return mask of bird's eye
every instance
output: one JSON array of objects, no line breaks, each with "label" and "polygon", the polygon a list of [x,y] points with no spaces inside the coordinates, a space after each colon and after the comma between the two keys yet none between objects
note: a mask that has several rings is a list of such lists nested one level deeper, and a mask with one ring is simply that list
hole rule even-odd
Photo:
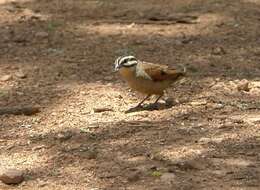
[{"label": "bird's eye", "polygon": [[136,58],[130,58],[129,61],[136,61]]},{"label": "bird's eye", "polygon": [[128,62],[128,60],[126,59],[120,64],[124,64]]}]

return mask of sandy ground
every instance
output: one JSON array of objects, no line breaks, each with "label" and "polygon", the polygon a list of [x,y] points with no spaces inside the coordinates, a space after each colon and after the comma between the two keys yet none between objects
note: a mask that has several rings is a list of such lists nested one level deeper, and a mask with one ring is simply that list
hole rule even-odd
[{"label": "sandy ground", "polygon": [[[260,0],[135,0],[131,1],[111,0],[104,1],[68,0],[0,0],[0,108],[18,106],[39,106],[42,112],[31,116],[15,115],[0,115],[0,168],[18,168],[25,172],[25,181],[17,186],[10,186],[0,183],[0,189],[19,189],[23,190],[48,189],[56,190],[60,189],[105,190],[147,190],[232,189],[260,189],[260,64]],[[174,105],[168,108],[162,100],[159,110],[141,110],[127,114],[124,112],[136,105],[143,97],[131,91],[123,81],[113,72],[113,63],[116,57],[125,53],[132,54],[142,60],[168,65],[183,64],[188,68],[188,76],[174,85],[167,92],[165,96],[174,100]],[[194,23],[174,22],[170,19],[172,15],[198,17]],[[111,110],[98,113],[94,111],[100,108],[106,108]],[[167,20],[154,19],[159,17]]]}]

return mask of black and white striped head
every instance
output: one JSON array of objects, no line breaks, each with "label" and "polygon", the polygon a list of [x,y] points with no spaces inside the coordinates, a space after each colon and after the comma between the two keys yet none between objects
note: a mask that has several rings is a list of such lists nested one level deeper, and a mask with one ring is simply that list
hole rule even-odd
[{"label": "black and white striped head", "polygon": [[117,58],[114,64],[115,66],[115,71],[117,71],[121,68],[124,67],[128,67],[126,68],[132,67],[136,65],[137,65],[138,61],[134,56],[129,55],[127,56],[121,56]]}]

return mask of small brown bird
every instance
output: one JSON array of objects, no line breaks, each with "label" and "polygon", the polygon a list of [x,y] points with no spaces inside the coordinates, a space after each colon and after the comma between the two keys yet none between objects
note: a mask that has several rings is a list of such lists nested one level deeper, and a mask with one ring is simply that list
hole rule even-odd
[{"label": "small brown bird", "polygon": [[159,96],[154,103],[155,105],[159,99],[163,96],[164,90],[170,87],[170,85],[179,79],[180,77],[185,75],[186,71],[185,67],[182,68],[182,70],[175,68],[170,68],[167,66],[151,63],[145,62],[138,60],[133,56],[129,55],[130,56],[122,56],[117,58],[115,62],[115,71],[119,71],[121,76],[128,84],[131,88],[137,91],[147,95],[137,106],[137,107],[141,106],[144,101],[148,99],[152,95],[157,95]]}]

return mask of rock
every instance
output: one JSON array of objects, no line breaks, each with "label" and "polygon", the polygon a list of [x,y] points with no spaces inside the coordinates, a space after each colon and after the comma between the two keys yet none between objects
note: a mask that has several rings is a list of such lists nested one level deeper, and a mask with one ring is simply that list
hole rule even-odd
[{"label": "rock", "polygon": [[205,137],[203,137],[199,139],[198,142],[202,144],[206,144],[212,141],[210,140],[212,139]]},{"label": "rock", "polygon": [[17,8],[13,6],[9,5],[10,6],[5,6],[5,10],[7,10],[7,11],[12,13],[17,11]]},{"label": "rock", "polygon": [[46,181],[42,181],[44,180],[37,179],[38,188],[39,187],[44,187],[48,185],[48,182]]},{"label": "rock", "polygon": [[44,187],[48,185],[48,183],[43,181],[40,181],[38,184],[39,187]]},{"label": "rock", "polygon": [[109,111],[113,111],[113,109],[109,108],[95,108],[93,109],[94,113],[99,113]]},{"label": "rock", "polygon": [[252,114],[244,118],[245,121],[250,123],[254,123],[255,124],[260,123],[260,116],[256,114]]},{"label": "rock", "polygon": [[21,183],[24,179],[23,172],[19,170],[15,169],[8,169],[0,173],[0,179],[3,183],[8,184],[17,184]]},{"label": "rock", "polygon": [[140,172],[131,172],[133,173],[129,173],[127,177],[127,180],[130,182],[135,182],[139,180],[140,178]]},{"label": "rock", "polygon": [[199,139],[198,142],[202,144],[215,143],[219,144],[220,143],[225,139],[222,137],[213,137],[211,138],[203,137]]},{"label": "rock", "polygon": [[168,107],[173,106],[177,104],[174,100],[173,98],[167,98],[165,101],[166,106],[170,106]]},{"label": "rock", "polygon": [[18,35],[13,38],[13,41],[16,43],[26,43],[28,41],[25,36],[24,37],[21,33],[21,35]]},{"label": "rock", "polygon": [[2,37],[2,41],[5,43],[6,43],[10,41],[10,37],[6,35]]},{"label": "rock", "polygon": [[43,32],[37,32],[35,35],[35,37],[40,38],[46,38],[50,35],[46,32],[42,31]]},{"label": "rock", "polygon": [[242,80],[237,86],[237,90],[240,91],[244,91],[248,92],[250,90],[249,87],[249,81],[245,80]]},{"label": "rock", "polygon": [[197,100],[199,101],[194,101],[190,103],[192,106],[200,106],[208,104],[207,103],[207,101],[205,100]]},{"label": "rock", "polygon": [[134,22],[126,26],[128,28],[134,28],[132,27],[136,26],[136,24]]},{"label": "rock", "polygon": [[167,184],[172,184],[176,179],[176,178],[175,174],[171,173],[165,173],[163,174],[162,174],[161,178],[160,176],[161,181]]},{"label": "rock", "polygon": [[79,154],[80,156],[81,157],[87,159],[96,159],[98,155],[98,151],[95,149],[88,149],[90,150],[83,151]]},{"label": "rock", "polygon": [[169,166],[168,171],[171,173],[176,171],[177,170],[189,171],[190,170],[201,170],[205,169],[205,166],[204,161],[200,160],[188,160],[190,161],[186,160],[188,161],[178,161],[175,163],[173,163]]},{"label": "rock", "polygon": [[221,129],[232,130],[235,126],[235,124],[233,122],[229,121],[227,122],[226,122],[220,126],[219,125],[219,129]]},{"label": "rock", "polygon": [[57,139],[61,141],[65,141],[70,139],[72,136],[73,135],[69,132],[62,132],[64,133],[59,133],[56,138]]},{"label": "rock", "polygon": [[43,149],[47,148],[46,147],[45,145],[42,145],[34,147],[33,146],[32,150],[35,151]]},{"label": "rock", "polygon": [[113,76],[108,76],[104,77],[104,80],[109,81],[113,80]]},{"label": "rock", "polygon": [[26,78],[27,76],[23,71],[19,71],[15,73],[15,76],[22,79]]},{"label": "rock", "polygon": [[221,47],[217,47],[212,49],[212,54],[215,55],[221,55],[226,54],[225,50]]},{"label": "rock", "polygon": [[218,178],[224,178],[226,176],[226,172],[222,170],[213,170],[210,172]]},{"label": "rock", "polygon": [[8,114],[19,115],[33,115],[39,112],[40,112],[40,108],[38,107],[29,107],[31,106],[24,107],[20,107],[16,106],[18,107],[1,107],[0,110],[0,115]]},{"label": "rock", "polygon": [[7,81],[11,79],[12,77],[12,75],[5,75],[1,77],[0,80],[1,81]]},{"label": "rock", "polygon": [[41,15],[31,15],[30,19],[35,20],[43,20],[44,22],[44,20]]},{"label": "rock", "polygon": [[215,103],[217,104],[213,104],[212,107],[214,109],[221,109],[225,107],[225,105],[220,103]]}]

